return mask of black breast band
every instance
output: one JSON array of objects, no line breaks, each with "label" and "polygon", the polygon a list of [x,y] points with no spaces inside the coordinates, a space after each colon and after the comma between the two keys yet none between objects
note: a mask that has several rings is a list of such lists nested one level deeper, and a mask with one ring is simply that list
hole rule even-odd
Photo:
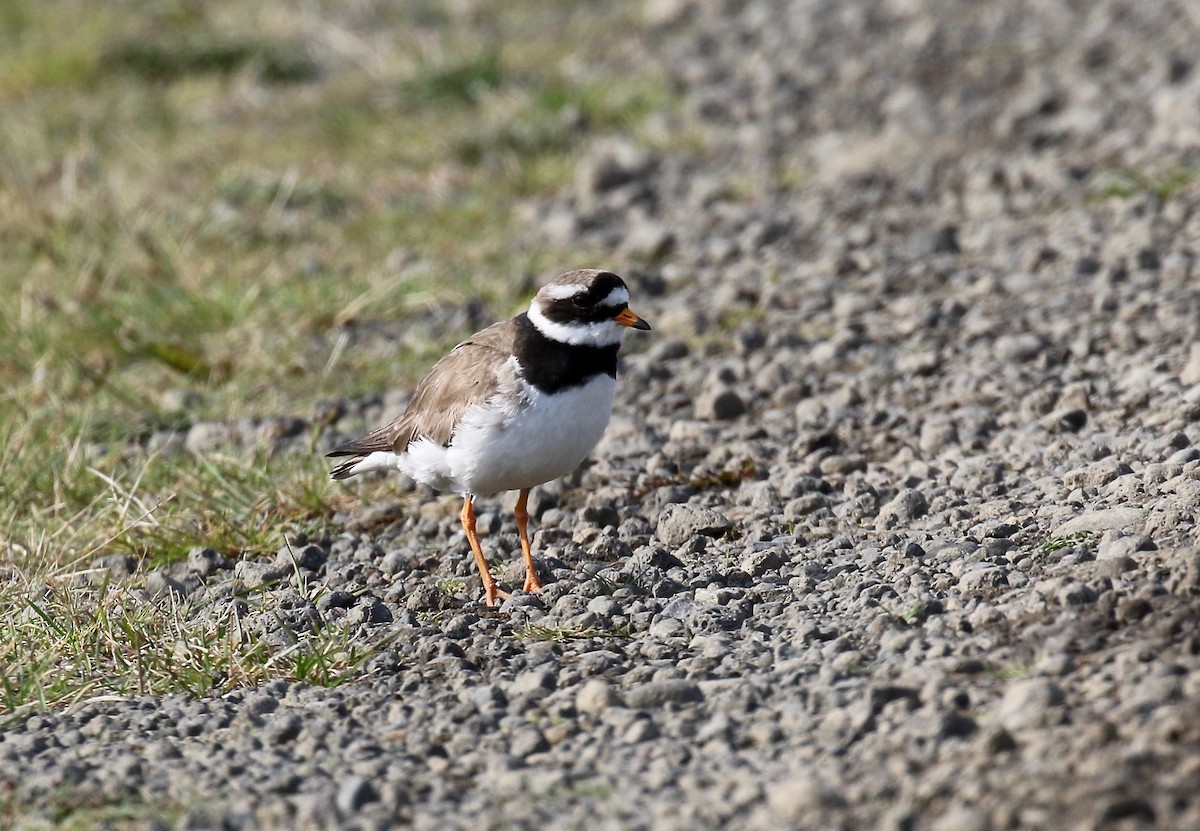
[{"label": "black breast band", "polygon": [[565,344],[548,337],[537,329],[524,312],[514,319],[517,328],[514,352],[524,372],[524,379],[545,393],[552,393],[582,385],[600,373],[616,378],[618,344],[603,347]]}]

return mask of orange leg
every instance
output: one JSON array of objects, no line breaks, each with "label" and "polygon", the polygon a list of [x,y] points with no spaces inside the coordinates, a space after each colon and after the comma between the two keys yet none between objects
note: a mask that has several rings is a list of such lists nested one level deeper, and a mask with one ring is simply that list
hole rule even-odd
[{"label": "orange leg", "polygon": [[521,489],[515,509],[515,513],[526,570],[526,577],[523,589],[527,592],[536,592],[541,590],[542,586],[537,574],[536,567],[532,557],[527,531],[528,514],[527,504],[530,488]]},{"label": "orange leg", "polygon": [[466,495],[460,518],[480,572],[485,592],[486,605],[496,607],[498,598],[508,598],[508,593],[498,589],[489,567],[476,533],[476,521],[473,509],[473,496]]}]

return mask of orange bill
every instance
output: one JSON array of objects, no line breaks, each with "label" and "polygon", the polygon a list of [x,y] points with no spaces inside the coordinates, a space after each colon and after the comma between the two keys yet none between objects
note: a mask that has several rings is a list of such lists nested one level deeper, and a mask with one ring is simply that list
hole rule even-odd
[{"label": "orange bill", "polygon": [[614,319],[618,324],[640,330],[651,330],[650,325],[626,306]]}]

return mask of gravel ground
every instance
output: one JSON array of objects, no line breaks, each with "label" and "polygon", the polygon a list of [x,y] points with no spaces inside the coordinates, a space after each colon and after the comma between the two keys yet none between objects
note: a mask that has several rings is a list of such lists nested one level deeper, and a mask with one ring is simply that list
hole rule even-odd
[{"label": "gravel ground", "polygon": [[[613,424],[589,466],[531,500],[547,589],[486,611],[456,516],[458,503],[397,485],[397,499],[339,517],[344,532],[272,558],[230,564],[205,551],[150,579],[197,597],[229,597],[233,586],[278,578],[263,609],[240,609],[250,627],[354,624],[365,641],[394,637],[358,680],[333,690],[277,683],[214,700],[160,699],[93,703],[30,717],[0,733],[0,765],[23,801],[89,782],[107,796],[183,801],[180,829],[233,828],[739,828],[1200,828],[1200,427],[1200,176],[1200,12],[1182,2],[988,3],[909,0],[851,4],[829,0],[651,0],[644,8],[654,54],[631,52],[629,61],[665,66],[684,106],[654,117],[665,135],[693,135],[695,147],[657,151],[609,141],[594,146],[571,192],[529,208],[527,232],[559,244],[589,244],[655,266],[625,271],[640,311],[656,328],[625,357]],[[486,546],[511,584],[521,574],[511,499],[480,517]],[[403,399],[395,394],[375,402],[349,402],[328,443],[381,419]],[[231,431],[198,424],[182,441],[194,451],[228,439]],[[315,605],[300,587],[327,589]]]}]

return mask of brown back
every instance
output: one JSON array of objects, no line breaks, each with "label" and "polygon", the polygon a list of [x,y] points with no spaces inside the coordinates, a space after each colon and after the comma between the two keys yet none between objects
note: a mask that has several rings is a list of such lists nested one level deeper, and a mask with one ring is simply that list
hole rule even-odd
[{"label": "brown back", "polygon": [[505,364],[512,355],[515,329],[512,320],[493,324],[461,343],[435,364],[417,387],[404,413],[391,423],[353,440],[335,449],[329,456],[364,455],[377,451],[404,452],[410,443],[420,437],[427,437],[444,446],[449,444],[454,429],[470,406],[485,403],[502,385]]}]

